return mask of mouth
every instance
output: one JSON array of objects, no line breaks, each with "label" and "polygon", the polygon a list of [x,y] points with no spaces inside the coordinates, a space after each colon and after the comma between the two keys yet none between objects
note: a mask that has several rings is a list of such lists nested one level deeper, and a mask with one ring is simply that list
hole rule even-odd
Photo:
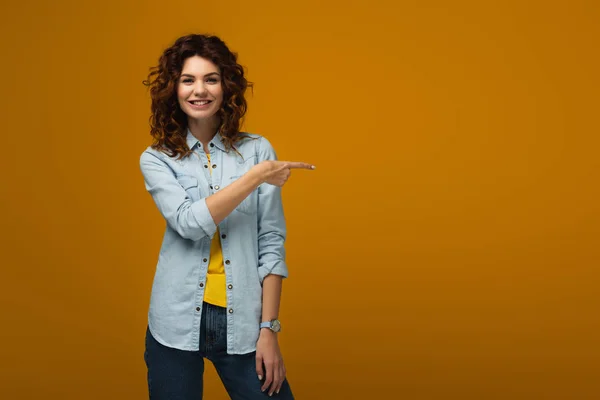
[{"label": "mouth", "polygon": [[191,101],[187,101],[190,106],[194,109],[201,109],[208,108],[208,107],[212,102],[212,100],[193,100]]}]

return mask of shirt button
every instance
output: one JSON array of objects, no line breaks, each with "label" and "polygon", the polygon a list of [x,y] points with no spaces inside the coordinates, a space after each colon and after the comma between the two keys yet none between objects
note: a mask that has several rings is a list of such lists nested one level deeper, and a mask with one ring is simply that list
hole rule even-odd
[{"label": "shirt button", "polygon": [[205,258],[204,257],[203,262],[207,262],[208,260],[209,259]]},{"label": "shirt button", "polygon": [[214,190],[219,190],[220,188],[219,184],[218,186],[217,184],[214,188],[216,189]]},{"label": "shirt button", "polygon": [[204,168],[208,168],[208,165],[204,165]]},{"label": "shirt button", "polygon": [[204,287],[204,284],[202,283],[199,284],[200,287]]},{"label": "shirt button", "polygon": [[200,311],[200,307],[196,307],[196,311]]},{"label": "shirt button", "polygon": [[233,309],[230,308],[229,311],[230,314],[233,313]]},{"label": "shirt button", "polygon": [[214,143],[210,143],[210,147],[214,147]]},{"label": "shirt button", "polygon": [[229,262],[231,261],[227,260],[226,259],[225,264],[229,265],[231,263]]},{"label": "shirt button", "polygon": [[230,283],[228,286],[228,289],[232,289],[233,287]]},{"label": "shirt button", "polygon": [[223,239],[224,239],[228,236],[226,234],[222,234],[221,237]]},{"label": "shirt button", "polygon": [[213,189],[213,187],[214,186],[210,185],[210,189]]},{"label": "shirt button", "polygon": [[214,164],[212,166],[213,170],[214,169],[218,166]]}]

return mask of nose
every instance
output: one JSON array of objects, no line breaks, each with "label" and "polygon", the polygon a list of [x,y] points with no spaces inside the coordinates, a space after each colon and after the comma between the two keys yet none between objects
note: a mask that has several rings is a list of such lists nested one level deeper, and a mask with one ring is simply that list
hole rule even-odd
[{"label": "nose", "polygon": [[199,80],[196,84],[194,88],[194,93],[195,95],[200,97],[205,94],[206,90],[206,88],[204,82],[205,81]]}]

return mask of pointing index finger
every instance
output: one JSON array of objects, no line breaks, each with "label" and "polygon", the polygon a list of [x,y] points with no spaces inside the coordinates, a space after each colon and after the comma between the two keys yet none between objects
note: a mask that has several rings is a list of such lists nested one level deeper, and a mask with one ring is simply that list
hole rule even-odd
[{"label": "pointing index finger", "polygon": [[314,165],[302,162],[287,162],[288,168],[293,169],[311,169],[311,170],[316,168]]}]

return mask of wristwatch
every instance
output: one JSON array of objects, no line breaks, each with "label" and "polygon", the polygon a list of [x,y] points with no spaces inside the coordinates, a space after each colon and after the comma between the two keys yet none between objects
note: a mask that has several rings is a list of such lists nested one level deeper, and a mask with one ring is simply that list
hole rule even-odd
[{"label": "wristwatch", "polygon": [[281,331],[281,324],[279,320],[276,319],[272,319],[274,320],[263,322],[260,325],[260,329],[267,328],[276,333]]}]

